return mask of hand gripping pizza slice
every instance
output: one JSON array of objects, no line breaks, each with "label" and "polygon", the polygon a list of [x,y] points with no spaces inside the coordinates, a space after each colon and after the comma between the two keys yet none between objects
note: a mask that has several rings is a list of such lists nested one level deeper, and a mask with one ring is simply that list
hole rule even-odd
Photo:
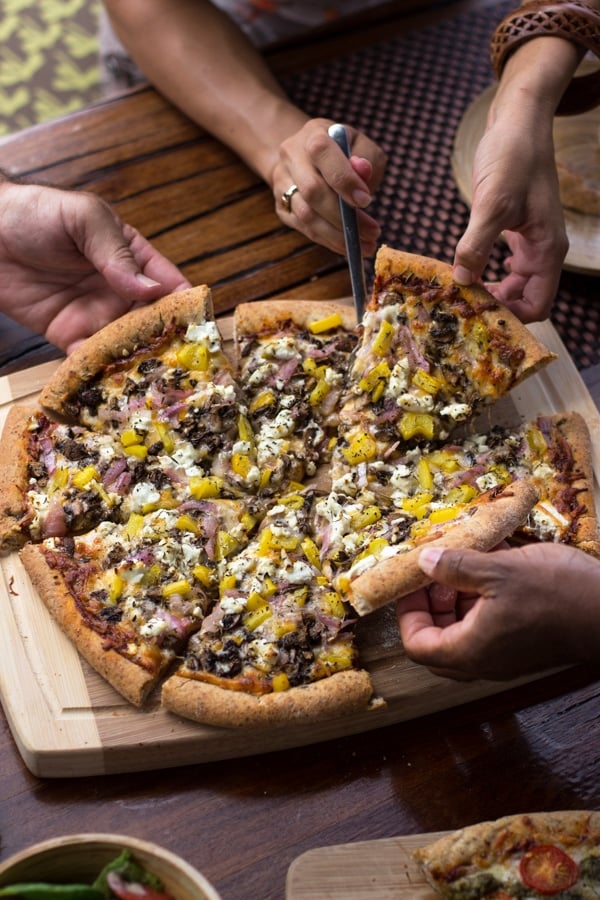
[{"label": "hand gripping pizza slice", "polygon": [[21,552],[22,561],[43,602],[85,659],[121,694],[139,707],[185,645],[189,636],[198,629],[213,602],[219,581],[219,569],[230,556],[244,546],[257,521],[246,505],[235,501],[188,501],[175,510],[158,510],[144,516],[134,513],[125,524],[105,521],[82,536],[49,538],[38,544],[27,544]]},{"label": "hand gripping pizza slice", "polygon": [[536,900],[550,896],[591,900],[600,896],[600,813],[587,811],[558,811],[515,815],[472,825],[447,835],[427,846],[416,850],[413,855],[421,866],[426,879],[439,896],[455,900],[466,897],[481,898],[524,898]]},{"label": "hand gripping pizza slice", "polygon": [[314,476],[318,466],[326,462],[337,433],[339,403],[351,354],[357,343],[356,319],[353,309],[342,304],[305,301],[278,300],[238,305],[234,315],[235,342],[239,373],[239,380],[248,409],[249,439],[240,449],[248,454],[235,462],[252,470],[256,489],[265,495],[286,489],[290,482],[303,482],[305,478]]},{"label": "hand gripping pizza slice", "polygon": [[[223,350],[220,333],[212,315],[212,299],[207,287],[199,287],[169,295],[152,305],[135,310],[105,327],[82,345],[61,364],[40,396],[41,405],[50,415],[86,426],[90,430],[113,434],[125,452],[153,471],[163,473],[162,485],[152,483],[151,477],[137,479],[145,484],[149,504],[161,505],[160,490],[176,481],[185,485],[191,478],[195,496],[238,496],[245,486],[246,472],[232,468],[234,445],[246,437],[244,408],[229,360]],[[142,496],[143,486],[136,491]]]},{"label": "hand gripping pizza slice", "polygon": [[165,682],[162,693],[162,705],[180,715],[201,722],[226,727],[285,725],[322,719],[367,708],[373,692],[369,674],[356,668],[357,656],[352,630],[353,619],[346,604],[322,574],[318,551],[308,532],[311,500],[308,494],[291,494],[279,498],[267,512],[256,538],[222,568],[219,602],[188,643],[184,661],[177,673]]},{"label": "hand gripping pizza slice", "polygon": [[318,501],[316,533],[321,534],[321,553],[332,570],[336,587],[347,595],[358,612],[365,613],[428,582],[416,563],[423,542],[435,540],[442,545],[490,549],[506,537],[567,543],[598,556],[600,549],[594,496],[589,432],[581,416],[574,413],[547,417],[513,428],[495,426],[485,433],[474,434],[459,442],[423,445],[397,452],[386,459],[349,466],[342,447],[335,451],[333,490]]},{"label": "hand gripping pizza slice", "polygon": [[364,316],[362,338],[349,374],[349,385],[341,414],[342,436],[349,455],[369,459],[392,452],[399,444],[411,446],[433,440],[446,440],[460,422],[470,419],[478,410],[497,401],[518,383],[555,358],[512,313],[481,286],[461,287],[454,282],[449,264],[383,247],[378,251],[372,296]]},{"label": "hand gripping pizza slice", "polygon": [[538,490],[523,471],[513,472],[504,464],[503,455],[491,454],[484,435],[459,445],[429,445],[408,450],[394,459],[349,469],[334,479],[331,492],[316,502],[315,534],[320,535],[320,552],[334,585],[362,616],[430,582],[418,565],[418,556],[423,544],[432,542],[445,546],[490,550],[523,524],[538,498]]}]

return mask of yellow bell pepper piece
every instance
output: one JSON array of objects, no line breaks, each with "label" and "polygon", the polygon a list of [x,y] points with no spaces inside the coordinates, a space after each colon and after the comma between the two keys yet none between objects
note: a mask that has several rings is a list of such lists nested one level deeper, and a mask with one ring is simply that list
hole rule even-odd
[{"label": "yellow bell pepper piece", "polygon": [[351,465],[357,465],[363,462],[367,462],[375,458],[377,454],[377,444],[373,437],[366,432],[358,432],[351,440],[348,447],[342,449],[342,452],[347,462]]},{"label": "yellow bell pepper piece", "polygon": [[164,585],[161,592],[164,597],[171,597],[177,594],[187,595],[191,590],[191,585],[187,579],[181,579]]},{"label": "yellow bell pepper piece", "polygon": [[272,615],[272,611],[268,603],[264,603],[263,605],[245,615],[243,620],[245,626],[249,631],[253,631],[269,619]]},{"label": "yellow bell pepper piece", "polygon": [[344,604],[339,594],[335,591],[328,591],[323,595],[322,600],[326,610],[329,614],[337,618],[342,619],[346,616],[346,610]]},{"label": "yellow bell pepper piece", "polygon": [[537,427],[532,427],[526,430],[526,436],[527,442],[531,450],[540,455],[542,455],[546,452],[547,444],[543,434]]},{"label": "yellow bell pepper piece", "polygon": [[223,577],[219,584],[219,590],[221,598],[227,591],[236,587],[237,579],[234,574],[230,574]]},{"label": "yellow bell pepper piece", "polygon": [[412,497],[404,498],[402,501],[402,509],[418,519],[423,518],[429,512],[429,506],[434,496],[428,492],[419,492]]},{"label": "yellow bell pepper piece", "polygon": [[395,331],[394,326],[386,320],[382,320],[379,331],[372,345],[373,352],[379,356],[385,356],[389,351],[391,347]]},{"label": "yellow bell pepper piece", "polygon": [[129,517],[127,522],[124,527],[124,532],[127,537],[131,539],[135,537],[142,529],[144,522],[144,517],[138,513],[132,513]]},{"label": "yellow bell pepper piece", "polygon": [[170,428],[165,422],[156,422],[155,427],[163,446],[165,453],[168,454],[172,453],[175,448],[174,438]]},{"label": "yellow bell pepper piece", "polygon": [[139,459],[145,459],[147,456],[148,450],[146,446],[142,444],[133,444],[124,448],[124,451],[127,456],[133,456]]},{"label": "yellow bell pepper piece", "polygon": [[240,413],[239,415],[237,424],[238,428],[238,434],[241,441],[253,443],[254,439],[254,435],[251,424],[245,415]]},{"label": "yellow bell pepper piece", "polygon": [[309,402],[311,406],[319,406],[327,396],[331,389],[331,385],[323,378],[321,378],[309,394]]},{"label": "yellow bell pepper piece", "polygon": [[249,612],[254,611],[264,606],[266,602],[264,597],[256,591],[252,591],[249,595],[246,602],[246,610]]},{"label": "yellow bell pepper piece", "polygon": [[321,561],[318,548],[315,542],[310,537],[306,537],[302,540],[301,545],[302,549],[309,563],[315,568],[321,571]]},{"label": "yellow bell pepper piece", "polygon": [[191,495],[196,499],[200,500],[205,499],[219,497],[221,493],[224,484],[223,479],[217,476],[191,476],[189,480],[189,487]]},{"label": "yellow bell pepper piece", "polygon": [[99,474],[94,465],[89,465],[74,474],[72,481],[73,485],[78,488],[81,489],[85,487],[93,480],[99,481]]},{"label": "yellow bell pepper piece", "polygon": [[380,382],[387,383],[391,373],[389,366],[384,359],[362,377],[358,385],[359,389],[365,393],[371,393],[377,386]]},{"label": "yellow bell pepper piece", "polygon": [[236,538],[224,530],[219,530],[216,537],[215,556],[216,561],[219,562],[226,558],[239,548],[239,544]]},{"label": "yellow bell pepper piece", "polygon": [[190,342],[182,345],[176,354],[176,359],[179,366],[188,370],[206,372],[209,367],[209,360],[210,356],[208,348],[206,344],[199,342]]},{"label": "yellow bell pepper piece", "polygon": [[332,314],[309,324],[309,330],[314,334],[322,333],[333,329],[342,325],[342,318],[339,312],[336,312]]},{"label": "yellow bell pepper piece", "polygon": [[377,522],[381,517],[381,510],[376,506],[368,506],[361,512],[356,514],[351,517],[350,523],[354,531],[360,531]]},{"label": "yellow bell pepper piece", "polygon": [[430,513],[429,520],[431,524],[437,524],[449,521],[456,518],[465,507],[461,505],[452,505],[450,506],[446,506],[434,510]]},{"label": "yellow bell pepper piece", "polygon": [[427,439],[433,438],[434,434],[434,420],[432,416],[426,413],[421,413],[407,412],[403,414],[398,427],[401,436],[405,441],[417,436]]},{"label": "yellow bell pepper piece", "polygon": [[421,369],[417,369],[412,378],[412,383],[428,394],[434,395],[439,391],[442,386],[442,382],[434,376]]},{"label": "yellow bell pepper piece", "polygon": [[176,528],[181,531],[186,531],[196,535],[200,534],[200,528],[198,520],[189,514],[186,513],[179,516],[175,523]]},{"label": "yellow bell pepper piece", "polygon": [[125,580],[117,573],[115,573],[111,580],[109,591],[109,602],[113,604],[117,602],[123,591],[126,584]]},{"label": "yellow bell pepper piece", "polygon": [[430,490],[433,486],[433,476],[427,460],[423,456],[418,461],[416,474],[419,485],[423,490]]},{"label": "yellow bell pepper piece", "polygon": [[213,571],[206,565],[202,564],[198,564],[193,567],[192,573],[195,579],[200,582],[203,586],[207,587],[211,586]]},{"label": "yellow bell pepper piece", "polygon": [[264,390],[259,393],[252,401],[249,406],[249,410],[253,413],[273,405],[275,402],[275,396],[272,390]]},{"label": "yellow bell pepper piece", "polygon": [[274,676],[271,681],[272,690],[275,692],[287,691],[290,687],[289,677],[283,671]]},{"label": "yellow bell pepper piece", "polygon": [[246,478],[250,472],[253,466],[253,464],[248,455],[244,453],[236,452],[232,454],[231,463],[233,472],[241,478]]},{"label": "yellow bell pepper piece", "polygon": [[51,491],[56,491],[67,486],[69,476],[67,467],[57,467],[52,476],[51,481]]}]

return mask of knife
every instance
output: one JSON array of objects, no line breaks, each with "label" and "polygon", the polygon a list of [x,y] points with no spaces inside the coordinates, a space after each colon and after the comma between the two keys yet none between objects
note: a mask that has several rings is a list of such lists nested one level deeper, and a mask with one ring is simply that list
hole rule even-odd
[{"label": "knife", "polygon": [[[340,196],[339,201],[342,222],[354,304],[358,323],[362,321],[366,297],[366,290],[364,270],[360,242],[356,209],[348,204]],[[340,124],[333,124],[328,128],[328,133],[343,151],[348,159],[350,156],[350,145],[345,127]]]}]

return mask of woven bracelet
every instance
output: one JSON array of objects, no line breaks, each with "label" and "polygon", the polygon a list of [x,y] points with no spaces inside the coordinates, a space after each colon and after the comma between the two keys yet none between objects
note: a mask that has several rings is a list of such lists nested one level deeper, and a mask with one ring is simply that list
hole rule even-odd
[{"label": "woven bracelet", "polygon": [[[569,0],[551,3],[533,0],[508,15],[501,21],[493,35],[491,43],[491,62],[496,75],[499,79],[507,59],[517,48],[529,40],[542,36],[560,37],[576,44],[600,58],[600,12],[580,0]],[[600,69],[589,74],[575,77],[566,90],[556,110],[556,115],[571,115],[581,113],[600,105]]]}]

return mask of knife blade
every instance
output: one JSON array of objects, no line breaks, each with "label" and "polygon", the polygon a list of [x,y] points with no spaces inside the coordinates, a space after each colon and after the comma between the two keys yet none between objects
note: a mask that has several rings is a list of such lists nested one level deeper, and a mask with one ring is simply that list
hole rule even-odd
[{"label": "knife blade", "polygon": [[[362,320],[366,299],[366,290],[364,270],[358,226],[357,210],[340,197],[339,202],[348,264],[355,309],[358,323]],[[347,132],[344,126],[340,124],[333,124],[328,128],[328,133],[343,151],[348,159],[350,156],[350,146]]]}]

